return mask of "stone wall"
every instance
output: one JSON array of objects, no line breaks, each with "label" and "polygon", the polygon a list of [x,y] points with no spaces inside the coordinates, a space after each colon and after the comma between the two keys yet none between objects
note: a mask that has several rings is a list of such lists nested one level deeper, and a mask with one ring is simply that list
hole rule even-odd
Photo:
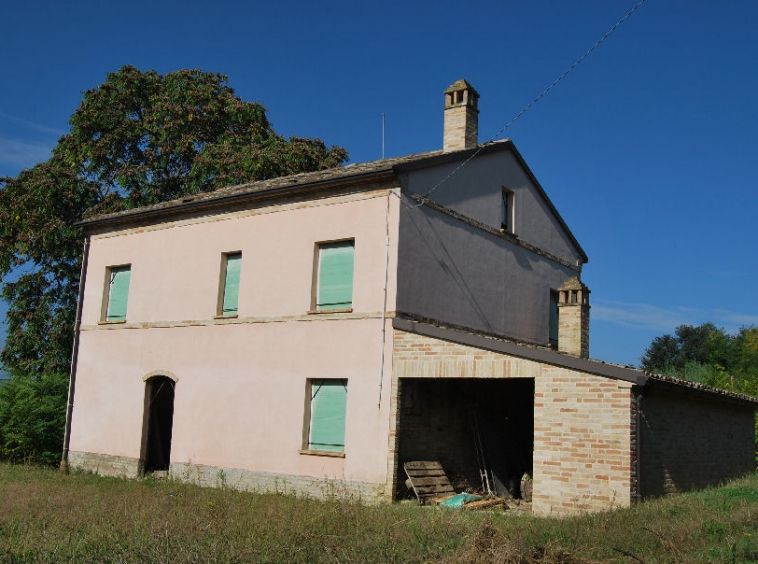
[{"label": "stone wall", "polygon": [[712,398],[705,399],[695,391],[687,393],[653,387],[645,393],[641,406],[640,448],[642,465],[641,470],[641,495],[645,497],[690,490],[718,484],[728,479],[739,477],[755,470],[754,447],[754,408],[729,398],[718,399]]},{"label": "stone wall", "polygon": [[73,451],[68,453],[68,464],[69,468],[111,477],[134,478],[138,477],[139,473],[139,460],[135,458],[103,454]]},{"label": "stone wall", "polygon": [[[170,464],[169,478],[206,487],[227,487],[244,491],[277,493],[301,495],[321,499],[334,498],[358,500],[368,503],[374,503],[386,500],[384,484],[374,484],[354,481],[319,478],[310,476],[288,475],[252,471],[238,468],[226,468],[180,462]],[[70,452],[69,457],[69,467],[105,476],[134,478],[138,477],[138,460],[132,458],[81,452]]]}]

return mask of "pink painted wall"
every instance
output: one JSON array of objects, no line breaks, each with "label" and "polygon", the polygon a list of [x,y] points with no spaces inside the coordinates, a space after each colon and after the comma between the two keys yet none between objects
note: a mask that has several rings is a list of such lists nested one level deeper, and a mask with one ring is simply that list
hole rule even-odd
[{"label": "pink painted wall", "polygon": [[[380,364],[387,196],[350,202],[323,200],[322,205],[259,215],[234,216],[222,221],[204,221],[170,228],[94,237],[90,249],[70,449],[78,451],[139,458],[143,411],[144,376],[156,371],[177,376],[171,461],[379,483],[386,480],[392,338],[388,318],[382,408],[377,407]],[[301,455],[307,378],[348,378],[345,459]],[[355,271],[353,291],[353,314],[326,316],[309,314],[315,242],[355,237]],[[238,319],[232,325],[214,322],[222,251],[243,251]],[[132,271],[126,325],[99,325],[106,266],[130,263]],[[399,199],[390,196],[390,250],[388,311],[394,311]]]},{"label": "pink painted wall", "polygon": [[[228,219],[219,221],[216,215],[206,221],[178,227],[148,230],[121,235],[93,237],[90,251],[82,321],[85,326],[99,322],[107,266],[131,264],[131,278],[127,322],[147,322],[210,319],[216,312],[221,256],[223,252],[242,251],[239,316],[291,316],[305,314],[310,307],[315,242],[355,237],[356,248],[353,305],[355,311],[376,312],[382,309],[382,285],[384,273],[386,196],[366,200],[329,205],[326,199],[323,205],[251,216],[230,215]],[[398,200],[391,196],[391,233],[397,234]],[[392,279],[389,289],[389,304],[395,304],[395,285]],[[397,236],[393,240],[392,261],[396,254]],[[390,272],[397,271],[392,263]]]}]

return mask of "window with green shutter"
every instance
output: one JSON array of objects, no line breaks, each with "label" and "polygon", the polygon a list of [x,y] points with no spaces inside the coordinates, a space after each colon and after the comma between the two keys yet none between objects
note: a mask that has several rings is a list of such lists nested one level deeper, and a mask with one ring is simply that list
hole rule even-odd
[{"label": "window with green shutter", "polygon": [[312,450],[344,452],[345,442],[345,431],[347,388],[347,379],[321,379],[311,381],[310,423],[308,448]]},{"label": "window with green shutter", "polygon": [[238,311],[239,288],[241,267],[241,261],[242,253],[229,253],[224,255],[225,259],[223,267],[224,271],[222,297],[220,307],[220,315],[237,315]]},{"label": "window with green shutter", "polygon": [[127,266],[111,267],[108,270],[108,301],[106,311],[106,321],[125,321],[126,319],[131,268],[128,264]]},{"label": "window with green shutter", "polygon": [[324,243],[319,246],[319,255],[316,300],[316,310],[348,309],[352,308],[353,273],[354,269],[354,240],[331,243]]}]

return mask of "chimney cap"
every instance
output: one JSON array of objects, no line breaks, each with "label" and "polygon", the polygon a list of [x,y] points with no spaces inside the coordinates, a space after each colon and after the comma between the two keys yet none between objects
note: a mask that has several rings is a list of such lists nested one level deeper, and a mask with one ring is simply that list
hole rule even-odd
[{"label": "chimney cap", "polygon": [[462,90],[468,90],[473,93],[477,97],[479,97],[479,93],[464,79],[460,79],[448,87],[444,92],[444,94],[448,94],[454,92]]},{"label": "chimney cap", "polygon": [[580,281],[578,277],[572,277],[566,281],[563,285],[558,288],[559,291],[577,290],[581,290],[585,291],[589,294],[589,289],[584,283]]}]

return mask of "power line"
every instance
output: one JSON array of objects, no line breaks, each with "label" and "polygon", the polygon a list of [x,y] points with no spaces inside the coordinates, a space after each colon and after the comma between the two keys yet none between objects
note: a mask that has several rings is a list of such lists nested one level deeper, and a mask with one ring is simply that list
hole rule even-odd
[{"label": "power line", "polygon": [[462,169],[482,151],[487,145],[491,144],[546,95],[560,82],[577,67],[621,25],[636,11],[644,4],[646,0],[641,0],[621,18],[583,54],[557,78],[529,103],[523,108],[504,126],[487,141],[479,146],[477,150],[444,178],[435,185],[422,197],[421,202],[414,207],[420,206],[424,204],[429,195],[441,186]]}]

